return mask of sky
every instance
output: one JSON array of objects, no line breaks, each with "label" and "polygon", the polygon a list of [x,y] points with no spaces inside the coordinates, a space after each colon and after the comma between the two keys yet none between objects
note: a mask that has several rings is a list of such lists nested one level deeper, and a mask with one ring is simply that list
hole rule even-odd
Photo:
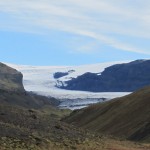
[{"label": "sky", "polygon": [[74,65],[93,64],[95,63],[128,60],[145,59],[150,59],[150,0],[0,0],[0,61],[18,64],[35,65]]}]

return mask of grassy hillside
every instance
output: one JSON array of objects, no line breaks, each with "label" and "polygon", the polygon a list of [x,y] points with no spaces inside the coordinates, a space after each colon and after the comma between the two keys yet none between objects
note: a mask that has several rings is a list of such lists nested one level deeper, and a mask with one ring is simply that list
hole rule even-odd
[{"label": "grassy hillside", "polygon": [[[80,137],[80,133],[76,133],[76,131],[74,135],[74,130],[69,127],[64,123],[60,123],[59,119],[62,115],[64,116],[69,113],[69,111],[61,110],[59,110],[53,107],[48,107],[37,110],[24,108],[17,106],[8,105],[0,104],[0,136],[1,138],[0,143],[0,147],[12,148],[16,149],[14,148],[20,147],[28,149],[32,148],[37,149],[35,148],[43,145],[41,144],[47,145],[49,141],[53,140],[58,143],[61,137],[63,140],[62,133],[62,131],[65,137],[67,138],[73,138],[76,136]],[[70,134],[66,134],[67,130],[70,130]]]},{"label": "grassy hillside", "polygon": [[22,108],[17,106],[12,106],[0,104],[0,150],[76,150],[133,150],[150,150],[150,145],[134,143],[127,141],[121,141],[118,139],[111,138],[86,131],[60,121],[60,118],[68,115],[69,111],[64,110],[60,110],[48,107],[41,109],[43,110],[38,110]]},{"label": "grassy hillside", "polygon": [[101,104],[97,104],[84,109],[75,111],[67,118],[66,117],[66,122],[71,123],[77,126],[97,132],[111,135],[132,140],[141,141],[145,141],[150,142],[150,87],[147,87],[134,93],[124,97],[115,99],[111,101],[102,103]]}]

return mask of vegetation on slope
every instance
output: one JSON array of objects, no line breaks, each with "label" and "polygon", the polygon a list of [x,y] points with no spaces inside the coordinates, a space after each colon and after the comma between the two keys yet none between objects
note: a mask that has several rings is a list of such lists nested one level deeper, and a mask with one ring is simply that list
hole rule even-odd
[{"label": "vegetation on slope", "polygon": [[67,123],[71,123],[79,127],[81,127],[97,132],[111,135],[115,136],[132,140],[141,141],[145,141],[150,142],[150,87],[147,87],[127,96],[120,98],[115,99],[111,101],[98,104],[89,107],[81,110],[77,110],[72,113],[69,117],[65,119]]},{"label": "vegetation on slope", "polygon": [[146,150],[150,149],[150,145],[139,144],[126,141],[121,141],[118,139],[110,138],[99,134],[95,134],[90,132],[73,126],[60,121],[60,118],[63,116],[68,115],[69,111],[64,110],[60,110],[46,107],[41,110],[38,110],[23,108],[16,106],[12,106],[4,105],[0,104],[0,150],[58,150],[75,150],[73,149],[82,150],[139,150]]}]

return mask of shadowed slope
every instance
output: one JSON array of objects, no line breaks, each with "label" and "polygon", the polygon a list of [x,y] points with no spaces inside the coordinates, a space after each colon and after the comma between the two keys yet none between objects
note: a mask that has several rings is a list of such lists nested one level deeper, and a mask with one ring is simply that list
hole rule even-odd
[{"label": "shadowed slope", "polygon": [[65,86],[60,87],[62,88],[72,90],[90,91],[93,92],[132,92],[144,87],[150,85],[150,60],[138,60],[128,63],[118,64],[105,68],[105,70],[101,72],[97,73],[94,73],[88,72],[77,77],[78,78],[72,78],[71,80],[64,82],[66,83]]},{"label": "shadowed slope", "polygon": [[0,63],[0,103],[12,105],[16,105],[28,108],[39,108],[44,106],[45,105],[52,105],[57,106],[59,103],[59,101],[53,98],[49,98],[42,96],[34,95],[36,94],[26,92],[24,89],[22,81],[23,76],[21,73],[14,69],[2,63]]},{"label": "shadowed slope", "polygon": [[150,141],[150,87],[146,87],[130,95],[107,102],[101,104],[97,104],[87,108],[80,110],[74,111],[67,119],[66,117],[66,122],[75,124],[76,125],[80,127],[101,133],[109,134],[120,137],[127,138],[133,140]]}]

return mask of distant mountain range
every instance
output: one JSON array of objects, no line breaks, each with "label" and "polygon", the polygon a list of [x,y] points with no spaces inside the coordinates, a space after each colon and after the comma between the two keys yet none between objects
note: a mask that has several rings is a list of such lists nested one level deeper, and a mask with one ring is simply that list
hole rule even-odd
[{"label": "distant mountain range", "polygon": [[102,63],[89,65],[75,66],[37,66],[21,65],[17,65],[6,63],[9,66],[18,70],[19,71],[23,74],[23,84],[26,91],[31,91],[39,95],[41,95],[49,97],[53,97],[61,101],[61,103],[60,107],[72,109],[76,109],[85,107],[89,105],[104,99],[109,100],[113,98],[122,96],[128,94],[128,92],[121,92],[123,93],[117,92],[110,92],[103,93],[99,92],[99,93],[84,91],[69,90],[61,89],[61,86],[65,84],[65,82],[77,77],[85,73],[90,71],[92,73],[98,73],[103,72],[105,68],[115,64],[125,63],[124,61],[122,62],[118,62]]},{"label": "distant mountain range", "polygon": [[132,92],[146,86],[150,85],[150,60],[137,60],[128,63],[116,64],[105,68],[104,71],[96,73],[94,73],[90,72],[90,71],[71,79],[71,80],[66,81],[60,86],[57,87],[70,90],[86,91],[95,92]]},{"label": "distant mountain range", "polygon": [[[136,60],[131,62],[127,61],[119,62],[103,63],[90,65],[76,66],[63,66],[59,67],[55,66],[27,66],[8,64],[10,66],[18,70],[23,74],[24,78],[23,77],[24,83],[23,81],[24,86],[27,91],[32,91],[48,96],[60,97],[62,98],[66,97],[70,99],[73,94],[73,91],[79,91],[96,92],[132,92],[142,87],[150,85],[150,60]],[[80,98],[81,93],[75,98]],[[70,91],[60,90],[62,89],[72,90]],[[84,94],[87,95],[87,93]],[[92,97],[87,98],[93,98]],[[70,96],[69,95],[70,92]],[[64,93],[64,97],[63,96]]]},{"label": "distant mountain range", "polygon": [[[106,98],[108,99],[120,96],[127,94],[128,93],[108,93],[107,91],[107,94],[101,93],[93,93],[82,87],[83,81],[84,83],[85,77],[81,83],[81,88],[77,90],[75,87],[75,89],[69,88],[72,82],[76,81],[80,76],[84,76],[84,74],[92,74],[91,79],[89,80],[93,81],[92,77],[95,76],[97,77],[99,75],[108,67],[117,64],[122,64],[130,61],[124,61],[120,62],[116,62],[102,63],[89,65],[73,66],[34,66],[22,65],[6,64],[16,69],[19,71],[23,74],[23,84],[25,88],[27,91],[31,91],[41,95],[54,97],[58,99],[85,99]],[[90,83],[90,87],[88,85],[88,88],[92,87],[99,88],[97,87],[96,87],[97,81],[95,81]],[[78,84],[78,82],[76,82],[75,85],[76,87]],[[72,89],[70,90],[63,90],[65,89]]]},{"label": "distant mountain range", "polygon": [[[68,103],[65,104],[65,101],[72,100],[76,101],[80,99],[81,101],[86,99],[90,100],[87,104],[91,104],[101,98],[105,98],[107,100],[118,97],[123,96],[132,92],[145,86],[150,85],[150,60],[137,60],[132,62],[128,61],[104,63],[88,65],[76,66],[33,66],[21,65],[7,64],[10,66],[20,71],[23,75],[23,83],[25,90],[33,92],[44,96],[51,97],[55,97],[56,99],[63,100],[63,104],[66,108],[70,108],[70,104]],[[80,107],[80,103],[77,103],[75,109],[87,106],[85,105]],[[74,109],[72,105],[71,103],[71,109]]]}]

